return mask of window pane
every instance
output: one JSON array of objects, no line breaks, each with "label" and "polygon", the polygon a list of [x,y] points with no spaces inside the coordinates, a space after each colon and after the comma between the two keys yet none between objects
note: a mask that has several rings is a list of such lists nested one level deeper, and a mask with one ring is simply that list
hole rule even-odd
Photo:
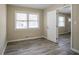
[{"label": "window pane", "polygon": [[64,22],[60,22],[59,25],[61,27],[65,26],[64,25]]},{"label": "window pane", "polygon": [[62,16],[60,16],[58,20],[58,26],[60,27],[64,27],[65,25],[65,18]]},{"label": "window pane", "polygon": [[60,16],[59,19],[60,22],[64,22],[64,17]]},{"label": "window pane", "polygon": [[16,20],[27,20],[27,14],[25,13],[16,13]]},{"label": "window pane", "polygon": [[33,14],[29,14],[29,20],[38,20],[38,15]]},{"label": "window pane", "polygon": [[27,28],[27,22],[17,21],[16,22],[16,28],[19,29]]},{"label": "window pane", "polygon": [[30,21],[29,24],[29,28],[38,28],[38,22],[36,21]]}]

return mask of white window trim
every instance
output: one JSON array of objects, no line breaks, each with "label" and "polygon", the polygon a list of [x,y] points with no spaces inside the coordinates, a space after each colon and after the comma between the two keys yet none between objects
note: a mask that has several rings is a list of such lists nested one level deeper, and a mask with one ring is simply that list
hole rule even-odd
[{"label": "white window trim", "polygon": [[[40,21],[40,17],[39,19],[40,15],[39,13],[32,12],[20,11],[15,11],[14,16],[15,14],[14,20],[15,18],[14,25],[15,30],[20,30],[33,29],[40,29],[40,23],[39,25]],[[27,15],[27,28],[21,28],[17,29],[16,26],[16,13],[26,13]],[[38,28],[29,28],[29,23],[28,25],[29,21],[29,14],[37,14],[38,16]]]}]

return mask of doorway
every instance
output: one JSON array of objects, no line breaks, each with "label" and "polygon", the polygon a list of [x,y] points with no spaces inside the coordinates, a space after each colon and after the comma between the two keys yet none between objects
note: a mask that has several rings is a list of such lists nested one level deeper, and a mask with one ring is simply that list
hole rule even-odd
[{"label": "doorway", "polygon": [[56,25],[57,31],[56,30],[57,36],[56,37],[58,45],[62,48],[68,50],[66,49],[70,50],[71,46],[71,42],[72,44],[71,39],[71,20],[72,22],[71,17],[71,6],[70,5],[68,6],[62,7],[64,8],[57,9],[57,19],[56,23],[57,21]]}]

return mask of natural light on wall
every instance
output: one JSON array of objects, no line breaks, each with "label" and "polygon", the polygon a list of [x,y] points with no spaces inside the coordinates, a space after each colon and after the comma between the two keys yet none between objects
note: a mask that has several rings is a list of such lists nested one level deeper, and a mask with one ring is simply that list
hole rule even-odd
[{"label": "natural light on wall", "polygon": [[58,19],[58,27],[64,27],[65,25],[65,17],[61,16],[59,16]]},{"label": "natural light on wall", "polygon": [[71,18],[68,18],[68,21],[71,22]]},{"label": "natural light on wall", "polygon": [[16,18],[15,16],[16,22],[15,20],[16,23],[15,28],[17,29],[21,29],[34,28],[38,28],[39,26],[39,15],[37,14],[25,13],[15,13]]}]

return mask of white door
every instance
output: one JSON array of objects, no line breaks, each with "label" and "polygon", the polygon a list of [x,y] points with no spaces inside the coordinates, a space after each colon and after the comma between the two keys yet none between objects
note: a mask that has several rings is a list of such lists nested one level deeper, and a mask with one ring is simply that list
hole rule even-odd
[{"label": "white door", "polygon": [[47,39],[51,41],[56,42],[56,34],[57,36],[56,31],[56,11],[50,11],[52,12],[48,12],[47,15]]}]

